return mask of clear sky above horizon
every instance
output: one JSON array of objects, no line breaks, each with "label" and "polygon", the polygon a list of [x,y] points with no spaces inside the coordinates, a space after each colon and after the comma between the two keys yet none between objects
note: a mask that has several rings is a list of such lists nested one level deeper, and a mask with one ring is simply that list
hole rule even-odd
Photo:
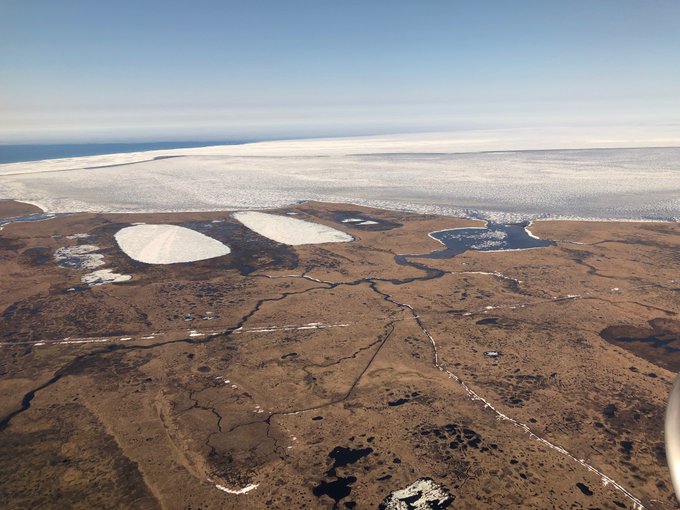
[{"label": "clear sky above horizon", "polygon": [[0,143],[198,139],[248,139],[514,127],[615,125],[680,126],[680,3],[676,0],[477,1],[431,0],[423,2],[397,0],[328,2],[322,0],[170,1],[0,0]]}]

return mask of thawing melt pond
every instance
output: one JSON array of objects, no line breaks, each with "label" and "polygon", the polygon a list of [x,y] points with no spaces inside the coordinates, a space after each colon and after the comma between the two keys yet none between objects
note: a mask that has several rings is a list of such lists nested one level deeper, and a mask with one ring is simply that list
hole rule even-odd
[{"label": "thawing melt pond", "polygon": [[53,213],[36,213],[28,215],[4,218],[0,218],[0,231],[2,227],[8,224],[16,222],[31,222],[42,221],[52,219],[60,215],[59,214]]},{"label": "thawing melt pond", "polygon": [[475,227],[451,229],[429,233],[429,236],[443,244],[446,248],[442,250],[438,250],[431,253],[411,256],[435,259],[450,258],[470,250],[477,251],[497,251],[520,250],[545,247],[557,244],[553,241],[540,239],[533,236],[527,231],[528,222],[513,224],[500,224],[488,222],[486,227]]}]

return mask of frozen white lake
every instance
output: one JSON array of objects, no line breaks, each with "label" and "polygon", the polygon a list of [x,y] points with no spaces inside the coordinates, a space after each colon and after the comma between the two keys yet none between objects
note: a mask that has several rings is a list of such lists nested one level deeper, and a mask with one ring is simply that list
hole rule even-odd
[{"label": "frozen white lake", "polygon": [[[680,218],[680,148],[617,148],[628,143],[641,145],[670,144],[680,145],[680,137],[638,139],[621,137],[617,142],[595,137],[559,142],[559,132],[543,138],[538,134],[524,133],[525,139],[466,134],[413,135],[262,143],[66,159],[0,165],[0,197],[32,202],[51,212],[102,211],[106,212],[228,210],[278,207],[304,200],[353,203],[386,208],[452,215],[482,215],[499,221],[521,218],[655,219],[668,220]],[[610,148],[567,149],[572,146],[594,147],[598,145],[614,145]],[[555,150],[524,150],[528,147],[555,147],[568,147]],[[501,152],[465,152],[495,148],[505,149]]]}]

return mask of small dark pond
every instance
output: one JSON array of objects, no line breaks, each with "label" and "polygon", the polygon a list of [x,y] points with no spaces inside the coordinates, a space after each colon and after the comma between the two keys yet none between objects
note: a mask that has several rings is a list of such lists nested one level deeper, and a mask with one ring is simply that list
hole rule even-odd
[{"label": "small dark pond", "polygon": [[352,475],[344,477],[337,474],[337,468],[342,468],[353,464],[372,453],[373,449],[371,447],[354,449],[349,447],[336,446],[328,455],[329,459],[333,459],[333,464],[329,470],[325,473],[327,477],[335,478],[332,480],[322,480],[313,489],[313,494],[317,497],[327,496],[335,501],[334,508],[336,508],[340,500],[345,498],[350,495],[352,489],[351,485],[358,480]]},{"label": "small dark pond", "polygon": [[680,370],[680,320],[662,317],[648,321],[648,326],[615,325],[607,327],[600,332],[600,336],[608,342],[630,351],[634,354],[671,371],[676,372]]},{"label": "small dark pond", "polygon": [[326,495],[335,501],[336,505],[342,499],[350,495],[351,491],[351,484],[357,481],[357,477],[352,476],[346,477],[338,477],[334,480],[328,481],[321,481],[318,485],[313,488],[313,493],[316,497],[320,497]]}]

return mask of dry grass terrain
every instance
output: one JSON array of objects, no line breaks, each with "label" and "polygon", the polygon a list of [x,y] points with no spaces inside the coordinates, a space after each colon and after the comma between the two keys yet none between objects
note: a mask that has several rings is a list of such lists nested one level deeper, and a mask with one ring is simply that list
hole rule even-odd
[{"label": "dry grass terrain", "polygon": [[[41,221],[6,224],[0,234],[0,496],[4,508],[240,509],[245,508],[377,508],[390,493],[426,476],[445,487],[454,499],[451,508],[677,508],[664,456],[663,419],[666,399],[680,362],[680,225],[669,223],[538,222],[529,227],[534,235],[557,242],[549,247],[520,251],[466,252],[452,258],[396,257],[405,254],[426,254],[444,248],[427,233],[442,229],[482,225],[477,221],[370,209],[356,206],[307,202],[276,212],[329,225],[352,234],[354,242],[288,247],[256,235],[224,213],[120,214],[72,214]],[[230,255],[192,263],[150,266],[130,259],[117,247],[113,235],[121,228],[137,222],[170,223],[192,228],[230,245]],[[57,265],[53,254],[62,247],[96,244],[108,270],[133,276],[128,282],[89,286],[80,281],[86,270]],[[0,201],[0,217],[23,216],[41,212],[23,204]],[[341,221],[358,215],[375,223],[362,226]]]}]

